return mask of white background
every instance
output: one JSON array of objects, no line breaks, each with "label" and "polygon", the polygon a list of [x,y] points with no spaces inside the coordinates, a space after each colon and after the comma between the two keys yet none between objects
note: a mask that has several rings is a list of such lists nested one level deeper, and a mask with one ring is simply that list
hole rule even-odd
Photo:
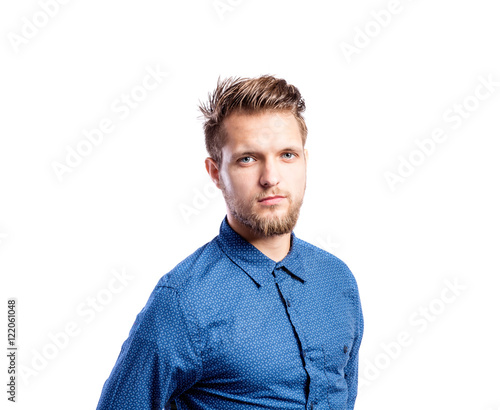
[{"label": "white background", "polygon": [[[93,409],[133,322],[160,277],[217,233],[226,209],[220,193],[213,190],[203,165],[206,154],[197,104],[214,88],[218,77],[274,74],[297,86],[305,97],[310,157],[307,192],[296,233],[301,238],[329,250],[349,264],[359,284],[365,319],[365,333],[360,355],[360,385],[356,409],[431,409],[480,410],[499,409],[499,288],[500,202],[499,189],[500,27],[497,1],[403,0],[387,18],[388,1],[303,1],[223,0],[218,3],[234,5],[218,12],[211,1],[68,1],[45,20],[39,1],[2,2],[0,13],[1,41],[0,204],[0,257],[3,346],[6,342],[7,298],[18,298],[18,366],[26,370],[24,381],[18,378],[17,405],[7,403],[6,347],[3,354],[1,408]],[[80,163],[58,178],[53,164],[65,164],[68,151],[85,139],[83,132],[95,128],[108,117],[115,127]],[[418,141],[429,139],[435,127],[444,129],[448,138],[427,155],[415,153]],[[111,108],[115,100],[133,92],[142,99],[125,119]],[[169,73],[155,89],[142,94],[139,88],[149,68]],[[420,163],[391,189],[385,173],[398,173],[401,161],[411,158]],[[465,102],[470,109],[459,125],[442,116]],[[482,101],[474,96],[481,80],[494,82],[490,93],[480,87]],[[126,274],[126,285],[112,282],[113,270]],[[73,338],[61,335],[69,325],[75,327]],[[103,303],[92,309],[88,303],[94,296]],[[35,21],[40,26],[34,33],[25,27]],[[406,334],[406,346],[394,345]],[[60,349],[54,348],[52,338],[59,338]],[[385,16],[384,28],[375,16]]]}]

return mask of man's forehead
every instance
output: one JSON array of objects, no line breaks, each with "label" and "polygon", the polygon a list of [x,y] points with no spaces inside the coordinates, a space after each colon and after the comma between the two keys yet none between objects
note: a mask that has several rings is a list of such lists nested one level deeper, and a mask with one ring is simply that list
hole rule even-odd
[{"label": "man's forehead", "polygon": [[224,120],[225,144],[252,147],[260,145],[266,145],[274,142],[278,142],[282,143],[288,141],[291,143],[302,140],[298,122],[291,112],[265,112],[255,114],[233,113]]}]

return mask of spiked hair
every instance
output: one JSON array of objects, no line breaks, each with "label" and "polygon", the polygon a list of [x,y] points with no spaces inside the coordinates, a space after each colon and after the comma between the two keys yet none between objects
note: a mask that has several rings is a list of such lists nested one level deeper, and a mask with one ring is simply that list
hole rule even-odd
[{"label": "spiked hair", "polygon": [[226,136],[223,124],[225,118],[235,112],[251,114],[267,111],[280,111],[291,112],[297,120],[304,145],[307,137],[307,127],[302,114],[305,110],[305,103],[298,89],[284,80],[270,75],[266,75],[255,78],[236,78],[230,77],[224,80],[218,79],[217,86],[213,93],[208,95],[208,100],[205,104],[200,103],[199,108],[203,115],[204,121],[205,145],[210,156],[219,166],[222,159],[221,150],[224,145]]}]

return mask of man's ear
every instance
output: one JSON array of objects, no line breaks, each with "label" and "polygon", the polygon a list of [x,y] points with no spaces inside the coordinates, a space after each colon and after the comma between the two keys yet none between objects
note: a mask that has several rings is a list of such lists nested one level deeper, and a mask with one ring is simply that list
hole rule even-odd
[{"label": "man's ear", "polygon": [[205,166],[208,173],[210,177],[216,186],[220,189],[219,177],[220,177],[218,165],[214,159],[210,157],[205,158]]},{"label": "man's ear", "polygon": [[304,149],[305,160],[306,164],[307,165],[309,158],[309,153],[307,149]]}]

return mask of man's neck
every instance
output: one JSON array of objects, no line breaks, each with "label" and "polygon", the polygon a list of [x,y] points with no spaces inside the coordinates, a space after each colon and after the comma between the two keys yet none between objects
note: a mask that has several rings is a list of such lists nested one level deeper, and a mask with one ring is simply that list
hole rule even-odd
[{"label": "man's neck", "polygon": [[259,236],[249,228],[233,218],[228,213],[227,218],[230,227],[241,236],[265,255],[276,262],[280,261],[288,254],[290,247],[290,239],[291,235],[290,233],[268,237]]}]

